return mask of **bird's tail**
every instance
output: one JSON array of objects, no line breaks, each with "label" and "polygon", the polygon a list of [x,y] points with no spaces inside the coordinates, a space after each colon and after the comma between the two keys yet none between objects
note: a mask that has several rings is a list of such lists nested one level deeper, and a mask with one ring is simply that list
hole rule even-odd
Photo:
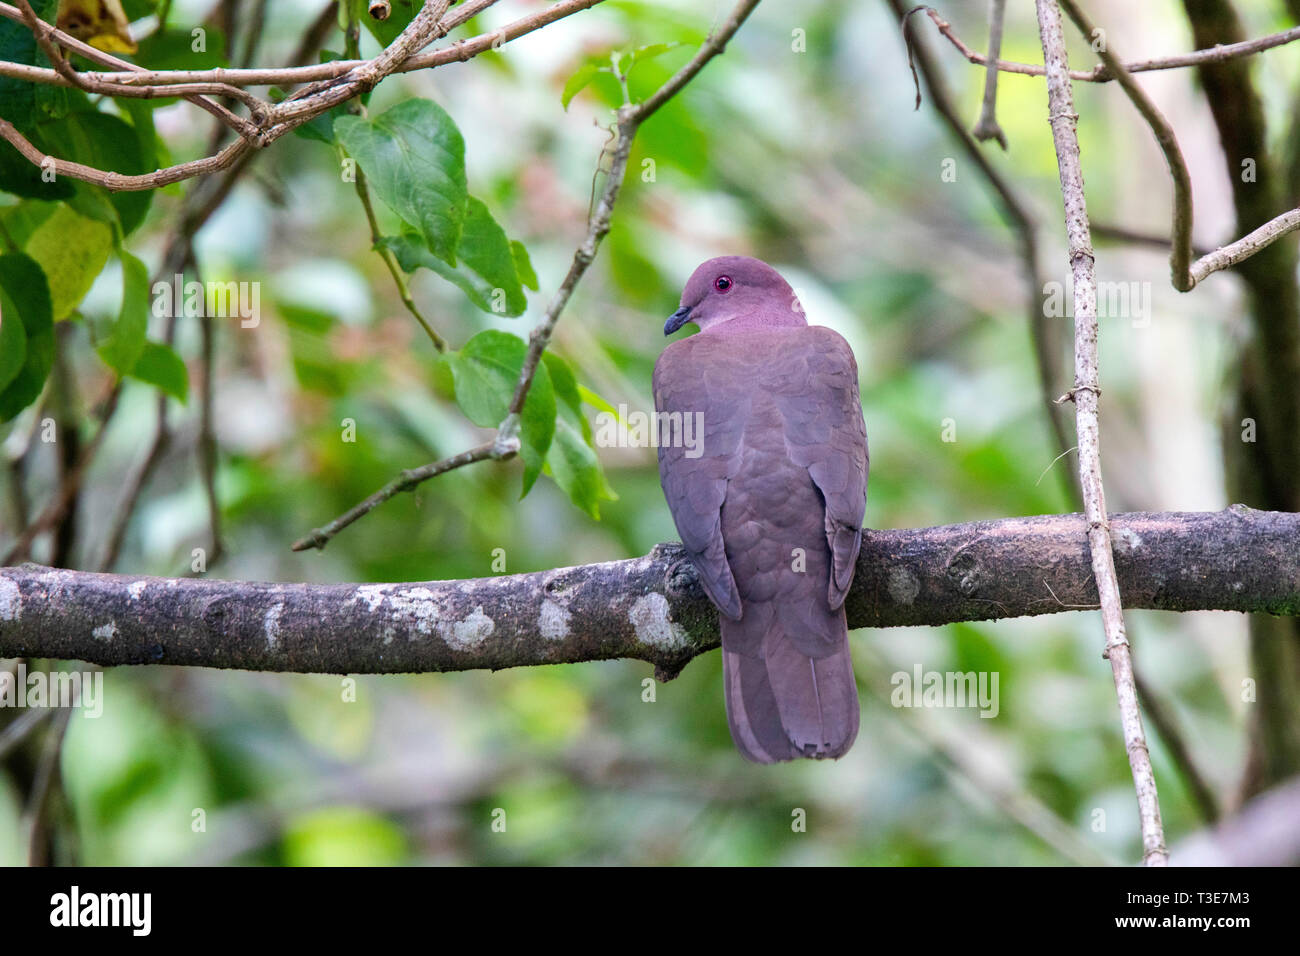
[{"label": "bird's tail", "polygon": [[772,603],[745,603],[741,620],[721,619],[726,707],[732,737],[740,752],[751,761],[766,764],[800,758],[837,758],[848,752],[859,730],[859,705],[848,640],[845,609],[825,610],[797,632]]}]

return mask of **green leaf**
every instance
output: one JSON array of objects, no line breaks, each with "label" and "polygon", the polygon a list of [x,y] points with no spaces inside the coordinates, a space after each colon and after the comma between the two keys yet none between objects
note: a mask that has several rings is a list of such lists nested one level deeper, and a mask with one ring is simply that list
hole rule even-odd
[{"label": "green leaf", "polygon": [[681,46],[680,42],[672,41],[673,42],[648,44],[637,48],[631,51],[627,70],[638,63],[661,55]]},{"label": "green leaf", "polygon": [[591,427],[582,411],[581,389],[570,365],[561,357],[548,352],[543,354],[543,361],[549,373],[558,401],[558,412],[554,439],[547,456],[547,468],[559,487],[570,497],[574,504],[598,520],[600,499],[615,500],[617,496],[609,485],[592,444]]},{"label": "green leaf", "polygon": [[381,243],[393,251],[403,269],[408,273],[421,266],[428,268],[459,287],[479,309],[496,314],[517,317],[525,311],[527,304],[513,246],[483,203],[471,196],[467,205],[467,214],[458,252],[459,263],[451,267],[425,249],[419,237],[412,234],[382,239]]},{"label": "green leaf", "polygon": [[600,499],[616,500],[617,496],[609,485],[594,450],[585,442],[576,428],[562,417],[557,423],[553,444],[547,457],[548,468],[554,480],[578,507],[595,519],[600,519],[599,504]]},{"label": "green leaf", "polygon": [[0,422],[9,421],[39,396],[53,363],[55,351],[55,338],[48,283],[39,265],[27,255],[17,253],[0,256],[0,308],[6,316],[5,325],[16,317],[22,324],[26,342],[26,353],[21,367],[0,392]]},{"label": "green leaf", "polygon": [[[42,177],[43,170],[24,157],[6,141],[0,141],[0,190],[25,198],[52,201],[71,198],[75,194],[74,181],[66,177],[59,177],[49,181]],[[19,129],[39,150],[48,155],[51,151],[35,128]],[[0,20],[0,25],[9,21]],[[0,117],[6,115],[0,110]]]},{"label": "green leaf", "polygon": [[409,99],[370,120],[357,116],[340,116],[334,123],[334,132],[347,151],[359,163],[376,194],[406,223],[420,234],[430,250],[453,267],[467,212],[468,199],[463,138],[451,117],[437,104],[425,99]]},{"label": "green leaf", "polygon": [[511,250],[517,275],[524,286],[534,291],[538,291],[539,283],[537,275],[531,263],[530,257],[524,244],[518,240],[511,240]]},{"label": "green leaf", "polygon": [[[445,358],[452,372],[457,403],[472,422],[483,427],[495,427],[505,419],[528,347],[522,339],[499,330],[486,330],[472,337],[459,352],[449,353]],[[556,429],[556,398],[546,364],[542,363],[538,367],[523,407],[520,423],[521,456],[525,465],[522,495],[526,494],[541,472]]]},{"label": "green leaf", "polygon": [[67,205],[26,202],[17,208],[32,207],[19,227],[29,232],[22,242],[24,251],[40,265],[47,278],[52,299],[53,316],[56,321],[64,320],[81,302],[106,264],[113,245],[113,229],[105,223],[84,217]]},{"label": "green leaf", "polygon": [[574,97],[601,73],[613,73],[610,65],[602,65],[598,60],[586,64],[578,69],[566,82],[562,92],[562,107],[566,111]]},{"label": "green leaf", "polygon": [[121,310],[114,321],[94,331],[95,345],[102,360],[121,375],[135,374],[135,369],[145,347],[149,308],[149,280],[147,268],[141,261],[123,249],[120,254],[123,274],[123,288]]},{"label": "green leaf", "polygon": [[349,0],[355,18],[364,25],[381,46],[386,47],[396,39],[423,5],[419,0],[393,0],[388,18],[381,21],[370,16],[368,12],[369,0]]},{"label": "green leaf", "polygon": [[0,394],[14,380],[23,368],[27,352],[27,338],[25,328],[15,303],[10,300],[4,289],[0,287]]},{"label": "green leaf", "polygon": [[164,344],[151,341],[146,341],[130,373],[131,377],[155,386],[183,403],[187,402],[188,392],[188,373],[183,361],[174,350]]},{"label": "green leaf", "polygon": [[556,396],[559,416],[565,417],[578,426],[586,441],[591,442],[591,433],[590,426],[582,412],[582,397],[572,366],[559,355],[549,352],[543,352],[542,359],[548,370]]},{"label": "green leaf", "polygon": [[[174,27],[155,32],[141,41],[135,60],[153,70],[208,70],[229,66],[225,53],[226,42],[224,33],[208,25],[203,28],[201,49],[195,49],[199,41],[190,28]],[[149,104],[155,108],[176,103],[178,98],[169,97],[134,101]]]},{"label": "green leaf", "polygon": [[[59,144],[56,155],[100,169],[127,174],[140,174],[147,171],[139,134],[133,126],[120,118],[91,109],[40,124],[40,134],[45,141]],[[142,222],[152,200],[153,190],[110,192],[100,187],[77,181],[73,187],[77,197],[74,203],[84,215],[109,221],[119,219],[124,236],[130,233]]]},{"label": "green leaf", "polygon": [[[18,78],[0,77],[0,115],[24,132],[38,120],[38,85]],[[34,35],[21,20],[6,19],[0,19],[0,60],[30,65],[49,67],[48,61],[40,51]],[[48,22],[55,22],[58,0],[33,0],[32,5],[37,15]]]},{"label": "green leaf", "polygon": [[607,400],[586,386],[578,385],[579,391],[583,402],[611,415],[618,421],[622,421],[622,417],[617,409]]}]

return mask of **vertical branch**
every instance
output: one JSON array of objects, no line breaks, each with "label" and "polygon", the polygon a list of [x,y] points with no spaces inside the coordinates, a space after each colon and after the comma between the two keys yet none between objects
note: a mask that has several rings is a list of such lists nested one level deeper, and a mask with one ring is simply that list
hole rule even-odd
[{"label": "vertical branch", "polygon": [[[1149,125],[1165,158],[1174,186],[1174,195],[1171,232],[1171,253],[1170,266],[1172,283],[1178,291],[1189,292],[1196,282],[1189,272],[1192,250],[1193,199],[1190,175],[1172,127],[1154,103],[1134,79],[1108,41],[1098,48],[1098,54],[1137,110]],[[1061,0],[1061,5],[1085,37],[1093,36],[1096,28],[1073,0]]]},{"label": "vertical branch", "polygon": [[[899,19],[910,62],[924,79],[934,108],[996,194],[1007,225],[1017,233],[1026,282],[1028,286],[1027,317],[1042,393],[1042,404],[1060,458],[1074,450],[1074,444],[1068,435],[1066,413],[1054,400],[1065,391],[1063,361],[1064,348],[1063,323],[1049,319],[1037,238],[1038,225],[1025,200],[983,152],[971,133],[967,131],[954,105],[940,68],[928,49],[924,37],[910,30],[911,17],[917,8],[907,9],[904,0],[885,0]],[[1066,495],[1079,499],[1076,473],[1062,468],[1061,473]]]},{"label": "vertical branch", "polygon": [[1092,567],[1097,586],[1109,660],[1117,690],[1123,732],[1139,806],[1145,864],[1166,865],[1167,857],[1157,790],[1140,713],[1115,567],[1101,475],[1098,413],[1099,387],[1095,266],[1084,189],[1071,83],[1058,0],[1036,0],[1048,89],[1049,114],[1063,198],[1070,265],[1072,270],[1075,325],[1075,385],[1071,394],[1075,403],[1080,472]]},{"label": "vertical branch", "polygon": [[972,133],[975,139],[982,142],[994,138],[1005,152],[1008,147],[1007,139],[996,118],[996,101],[998,78],[998,63],[1002,38],[1005,7],[1005,0],[990,0],[989,27],[989,47],[988,51],[984,93],[980,115]]},{"label": "vertical branch", "polygon": [[[1224,452],[1229,500],[1278,511],[1300,511],[1300,368],[1300,285],[1297,281],[1298,256],[1295,240],[1274,242],[1233,269],[1242,285],[1250,332],[1237,354],[1236,396],[1225,411]],[[1197,74],[1222,145],[1225,178],[1231,187],[1236,216],[1235,233],[1243,236],[1261,227],[1284,208],[1286,178],[1270,149],[1264,105],[1247,60],[1198,63]],[[1251,796],[1300,772],[1300,620],[1254,614],[1250,621],[1251,662],[1259,683],[1258,703],[1251,708],[1250,751],[1242,781],[1243,796]],[[1197,50],[1212,50],[1244,40],[1245,29],[1230,0],[1181,0]],[[1241,430],[1248,419],[1257,430],[1258,440],[1244,441]]]}]

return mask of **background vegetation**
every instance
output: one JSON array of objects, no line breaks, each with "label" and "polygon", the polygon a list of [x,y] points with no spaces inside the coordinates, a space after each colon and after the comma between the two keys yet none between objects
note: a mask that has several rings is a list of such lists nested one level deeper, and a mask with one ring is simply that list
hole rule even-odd
[{"label": "background vegetation", "polygon": [[[1136,807],[1096,614],[852,634],[865,711],[858,744],[842,762],[760,768],[743,763],[727,737],[718,654],[706,655],[644,700],[647,665],[613,661],[502,672],[357,678],[354,702],[338,677],[148,668],[108,672],[104,716],[70,721],[46,847],[53,860],[87,863],[759,863],[1002,864],[1131,861],[1141,856]],[[858,356],[872,461],[867,523],[883,528],[1076,510],[1040,397],[1017,249],[984,180],[928,105],[917,110],[897,21],[886,3],[763,4],[720,58],[640,130],[610,236],[559,325],[553,345],[594,400],[646,410],[663,324],[693,266],[714,254],[751,253],[776,265],[795,287],[812,320],[844,333]],[[206,568],[211,577],[293,581],[410,581],[491,575],[497,548],[511,573],[632,556],[675,537],[650,449],[596,448],[610,496],[573,499],[548,476],[520,500],[527,460],[464,467],[384,504],[319,552],[291,553],[289,545],[406,469],[467,448],[488,436],[457,407],[450,370],[399,299],[333,143],[290,135],[263,152],[195,239],[203,279],[260,282],[261,323],[218,322],[212,376],[221,548]],[[469,62],[387,79],[366,104],[370,118],[417,96],[439,103],[464,137],[468,190],[528,253],[538,281],[518,318],[489,313],[429,268],[412,273],[413,299],[453,349],[489,329],[526,338],[585,231],[593,177],[620,88],[603,72],[562,105],[570,77],[613,52],[663,43],[630,71],[630,95],[643,98],[688,58],[729,4],[607,2]],[[1247,313],[1236,277],[1216,276],[1190,296],[1170,289],[1165,250],[1126,245],[1099,248],[1100,279],[1138,282],[1150,296],[1150,318],[1102,316],[1103,445],[1110,510],[1214,510],[1228,505],[1220,438]],[[45,211],[13,191],[0,195],[5,241],[34,255],[31,239],[46,224],[47,262],[103,229],[83,290],[55,286],[58,365],[44,396],[0,429],[9,463],[47,412],[92,434],[91,406],[110,389],[117,365],[102,353],[135,257],[154,275],[191,183],[113,199],[129,257],[119,256],[88,195]],[[1251,711],[1240,690],[1253,673],[1242,615],[1129,613],[1138,668],[1225,804],[1234,801],[1247,759]],[[212,540],[200,455],[201,323],[182,317],[172,347],[187,369],[186,401],[167,398],[170,434],[113,566],[118,571],[179,576]],[[1092,216],[1158,235],[1168,227],[1169,185],[1159,151],[1114,84],[1075,88]],[[150,451],[161,385],[183,394],[166,356],[126,384],[64,542],[40,539],[33,559],[92,569],[102,553],[128,476]],[[984,146],[1039,216],[1047,279],[1067,280],[1059,195],[1042,78],[1003,75],[998,111],[1011,151]],[[1211,247],[1236,235],[1231,191],[1205,97],[1191,71],[1143,75],[1142,81],[1177,128],[1195,181],[1198,245]],[[924,669],[999,672],[1000,714],[891,708],[889,674]],[[137,135],[138,162],[203,155],[213,121],[189,104],[144,102],[122,111],[105,100],[96,107]],[[1196,45],[1179,4],[1097,2],[1088,5],[1128,58],[1180,53]],[[173,30],[208,29],[210,62],[191,63],[186,47],[142,43],[138,63],[207,66],[249,43],[250,11],[177,0],[167,16]],[[0,769],[0,862],[23,863],[29,851],[19,817],[42,744],[37,734]],[[1276,145],[1285,144],[1300,59],[1289,46],[1250,61]],[[1172,843],[1205,824],[1163,736],[1151,733],[1167,831]],[[322,3],[267,3],[255,63],[286,63]],[[59,446],[36,446],[0,479],[8,503],[21,486],[38,507],[61,473]],[[931,41],[963,117],[976,119],[984,72]],[[1031,5],[1010,3],[1003,58],[1042,62]],[[1251,37],[1295,24],[1280,3],[1239,4]],[[940,11],[973,46],[983,47],[985,4],[950,4]],[[504,3],[452,37],[490,30],[535,5]],[[401,231],[393,211],[375,202],[384,236]],[[1071,35],[1072,64],[1090,68],[1091,53]],[[3,543],[15,536],[14,510],[4,509]],[[794,809],[807,810],[807,832],[792,832]],[[206,832],[192,832],[193,809],[206,810]],[[495,808],[506,810],[506,832],[491,828]],[[337,28],[323,48],[344,50]]]}]

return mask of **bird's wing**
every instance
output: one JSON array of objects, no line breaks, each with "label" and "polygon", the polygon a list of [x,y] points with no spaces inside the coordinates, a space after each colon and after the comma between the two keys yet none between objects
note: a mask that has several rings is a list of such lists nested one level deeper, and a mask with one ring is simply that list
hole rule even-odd
[{"label": "bird's wing", "polygon": [[866,432],[859,395],[857,366],[850,345],[830,328],[810,326],[809,347],[790,352],[785,361],[796,365],[781,376],[775,398],[785,423],[785,439],[791,460],[806,469],[824,499],[826,536],[833,556],[828,592],[829,607],[833,610],[842,606],[851,585],[861,541],[869,463]]},{"label": "bird's wing", "polygon": [[699,344],[699,336],[673,343],[660,355],[654,370],[653,387],[656,409],[662,415],[678,413],[703,423],[703,435],[695,434],[696,443],[661,442],[658,449],[660,477],[665,497],[683,544],[700,573],[702,586],[722,614],[734,620],[741,618],[741,600],[726,555],[721,529],[721,511],[729,479],[735,474],[739,461],[739,450],[748,413],[748,399],[730,376],[720,375]]}]

